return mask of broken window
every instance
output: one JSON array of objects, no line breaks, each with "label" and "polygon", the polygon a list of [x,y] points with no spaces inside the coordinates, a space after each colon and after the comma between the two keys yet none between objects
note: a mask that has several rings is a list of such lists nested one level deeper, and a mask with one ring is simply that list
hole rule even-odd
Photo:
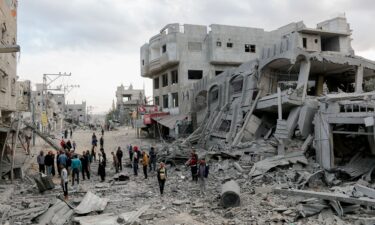
[{"label": "broken window", "polygon": [[223,120],[219,128],[219,131],[224,132],[228,132],[230,131],[231,121],[229,120]]},{"label": "broken window", "polygon": [[209,98],[209,102],[211,103],[217,101],[219,98],[219,91],[217,87],[214,88],[214,89],[210,91]]},{"label": "broken window", "polygon": [[178,93],[172,93],[172,107],[178,107],[179,106],[178,97]]},{"label": "broken window", "polygon": [[163,95],[163,108],[168,108],[168,95]]},{"label": "broken window", "polygon": [[215,71],[215,75],[217,76],[221,74],[223,71]]},{"label": "broken window", "polygon": [[233,43],[229,42],[227,42],[227,48],[232,48],[233,47]]},{"label": "broken window", "polygon": [[303,48],[307,48],[307,38],[303,38],[302,40],[303,42]]},{"label": "broken window", "polygon": [[159,96],[156,96],[154,99],[154,105],[155,105],[159,106],[160,104]]},{"label": "broken window", "polygon": [[245,52],[254,53],[256,52],[256,46],[254,45],[249,44],[245,44]]},{"label": "broken window", "polygon": [[323,38],[322,36],[321,43],[321,47],[322,51],[340,51],[340,48],[339,37]]},{"label": "broken window", "polygon": [[166,50],[166,45],[165,43],[162,47],[162,53],[165,53],[167,49]]},{"label": "broken window", "polygon": [[62,102],[58,102],[58,105],[62,105]]},{"label": "broken window", "polygon": [[241,77],[234,79],[231,84],[233,94],[241,93],[242,92],[243,84],[243,78]]},{"label": "broken window", "polygon": [[159,77],[158,77],[154,79],[154,89],[159,89]]},{"label": "broken window", "polygon": [[177,84],[178,82],[178,70],[175,70],[171,71],[171,84]]},{"label": "broken window", "polygon": [[168,76],[169,75],[165,74],[163,75],[162,76],[162,86],[164,87],[168,86]]},{"label": "broken window", "polygon": [[142,60],[142,65],[144,65],[144,60]]},{"label": "broken window", "polygon": [[221,47],[222,45],[221,41],[217,41],[216,44],[217,47]]},{"label": "broken window", "polygon": [[202,79],[203,75],[203,71],[201,70],[188,70],[188,79],[193,80],[197,80]]},{"label": "broken window", "polygon": [[202,51],[202,43],[198,42],[188,42],[188,50],[191,51]]}]

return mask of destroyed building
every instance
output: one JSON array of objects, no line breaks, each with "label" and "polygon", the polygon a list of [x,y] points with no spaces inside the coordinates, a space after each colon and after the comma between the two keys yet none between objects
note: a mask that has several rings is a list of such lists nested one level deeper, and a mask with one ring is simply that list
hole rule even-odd
[{"label": "destroyed building", "polygon": [[259,58],[243,64],[236,69],[230,69],[215,77],[205,77],[194,84],[191,92],[192,100],[191,106],[195,115],[196,121],[192,121],[200,127],[190,136],[189,141],[200,143],[207,146],[223,143],[236,147],[240,143],[274,135],[278,141],[278,154],[284,154],[286,147],[292,138],[298,138],[314,144],[317,160],[323,168],[330,169],[350,160],[357,153],[370,154],[374,153],[374,135],[373,130],[375,112],[373,98],[375,88],[364,90],[364,83],[373,79],[375,72],[375,63],[371,61],[355,55],[351,45],[351,31],[345,17],[338,17],[318,24],[316,28],[308,28],[302,22],[292,23],[278,29],[279,39],[270,47],[264,47],[260,52]]},{"label": "destroyed building", "polygon": [[74,123],[79,124],[86,124],[87,122],[87,111],[86,102],[84,101],[83,100],[81,104],[74,104],[76,103],[70,104],[67,101],[67,104],[65,106],[65,119]]},{"label": "destroyed building", "polygon": [[207,28],[206,26],[185,24],[168,24],[156,35],[151,38],[148,43],[141,47],[141,76],[153,79],[153,98],[154,104],[160,106],[163,112],[169,112],[171,116],[168,120],[171,135],[174,136],[179,132],[174,129],[177,122],[182,118],[188,117],[188,121],[193,121],[191,112],[194,111],[191,106],[191,102],[193,98],[191,90],[193,84],[203,79],[211,79],[228,69],[235,68],[247,61],[259,58],[261,51],[264,47],[272,47],[273,43],[279,38],[279,30],[268,32],[260,28],[256,28],[232,26],[213,24]]},{"label": "destroyed building", "polygon": [[[51,92],[47,91],[45,96],[43,96],[43,83],[36,83],[36,88],[31,94],[33,111],[34,115],[34,121],[36,125],[40,130],[47,129],[51,131],[61,130],[63,125],[64,114],[65,106],[65,95]],[[47,119],[47,124],[43,125],[42,121],[45,114]]]},{"label": "destroyed building", "polygon": [[146,104],[145,99],[145,95],[144,90],[140,89],[134,89],[132,84],[130,84],[128,88],[127,88],[123,85],[118,86],[116,92],[116,111],[118,122],[121,124],[131,124],[132,116],[132,112],[137,112],[137,108],[141,106]]}]

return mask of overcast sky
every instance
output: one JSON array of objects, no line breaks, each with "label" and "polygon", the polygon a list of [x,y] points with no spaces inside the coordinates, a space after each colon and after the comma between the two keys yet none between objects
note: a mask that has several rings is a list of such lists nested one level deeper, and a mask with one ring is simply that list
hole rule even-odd
[{"label": "overcast sky", "polygon": [[30,79],[33,83],[42,82],[42,74],[46,73],[71,72],[71,77],[58,80],[54,84],[79,84],[80,88],[72,91],[68,96],[69,103],[86,100],[87,104],[94,107],[94,112],[105,112],[109,110],[115,97],[116,87],[121,84],[128,85],[132,83],[134,87],[142,89],[145,84],[147,96],[152,96],[152,84],[150,79],[145,79],[140,76],[140,47],[168,23],[195,24],[208,25],[212,23],[263,28],[267,30],[272,30],[289,23],[303,20],[308,27],[315,27],[317,23],[336,16],[345,13],[353,31],[353,40],[352,45],[357,54],[375,60],[375,1],[371,0],[242,0],[86,0],[19,0],[18,17],[18,42],[21,48],[18,70],[19,79]]}]

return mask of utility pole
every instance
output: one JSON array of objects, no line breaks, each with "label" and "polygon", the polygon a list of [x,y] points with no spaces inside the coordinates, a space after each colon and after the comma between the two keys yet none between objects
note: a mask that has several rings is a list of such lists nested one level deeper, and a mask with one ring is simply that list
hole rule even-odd
[{"label": "utility pole", "polygon": [[46,98],[48,97],[48,87],[55,81],[59,78],[62,77],[71,76],[71,73],[69,73],[69,74],[65,72],[63,73],[59,72],[58,74],[43,74],[43,78],[42,97],[42,106],[43,112],[47,118],[47,122],[48,124],[47,102],[48,102]]},{"label": "utility pole", "polygon": [[63,89],[64,94],[65,98],[74,88],[80,88],[80,85],[65,85]]}]

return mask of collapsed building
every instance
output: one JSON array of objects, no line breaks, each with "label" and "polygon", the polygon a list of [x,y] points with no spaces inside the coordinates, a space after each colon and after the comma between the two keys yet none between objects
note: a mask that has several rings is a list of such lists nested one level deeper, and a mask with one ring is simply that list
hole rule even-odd
[{"label": "collapsed building", "polygon": [[127,89],[122,85],[118,86],[116,92],[116,115],[117,119],[120,124],[133,124],[133,112],[137,112],[138,108],[139,107],[146,104],[145,95],[144,90],[140,89],[134,89],[132,84],[131,83]]},{"label": "collapsed building", "polygon": [[319,23],[316,28],[308,28],[302,22],[292,23],[278,29],[279,39],[270,47],[263,48],[259,58],[245,63],[235,69],[227,70],[215,77],[206,77],[194,84],[191,91],[192,99],[191,105],[195,120],[198,127],[186,141],[192,143],[199,143],[206,147],[217,145],[222,146],[227,145],[235,147],[242,143],[273,136],[277,139],[277,152],[282,156],[292,139],[301,139],[308,145],[312,144],[315,149],[317,162],[325,169],[332,169],[354,158],[363,159],[357,154],[368,155],[375,153],[374,148],[374,88],[372,84],[375,73],[375,63],[371,61],[355,55],[351,45],[351,31],[345,17],[338,17]]},{"label": "collapsed building", "polygon": [[[39,129],[41,130],[58,131],[62,129],[63,125],[65,105],[65,95],[56,93],[48,92],[43,96],[42,91],[47,89],[46,86],[43,90],[43,85],[42,83],[36,83],[36,90],[32,91],[31,94],[32,103],[34,118],[34,122]],[[48,123],[43,123],[43,117],[46,117],[46,122]]]},{"label": "collapsed building", "polygon": [[76,104],[75,102],[72,104],[67,103],[65,106],[65,118],[66,120],[76,124],[86,124],[88,120],[87,115],[87,110],[86,101],[82,101],[82,103],[80,104]]}]

